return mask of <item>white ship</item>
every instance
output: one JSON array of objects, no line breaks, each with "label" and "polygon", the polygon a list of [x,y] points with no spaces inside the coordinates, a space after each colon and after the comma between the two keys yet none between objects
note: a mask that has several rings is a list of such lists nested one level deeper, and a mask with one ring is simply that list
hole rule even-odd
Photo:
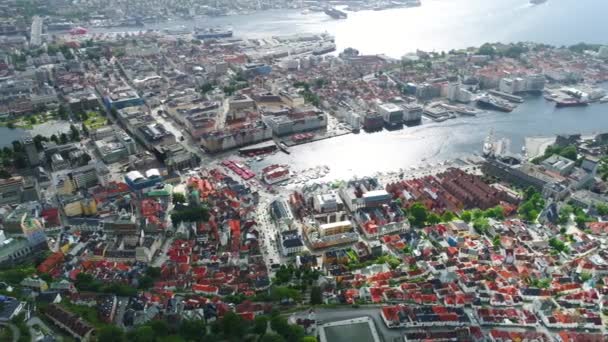
[{"label": "white ship", "polygon": [[483,156],[488,157],[495,155],[494,154],[494,141],[493,130],[491,130],[488,136],[485,138],[482,150],[483,154]]}]

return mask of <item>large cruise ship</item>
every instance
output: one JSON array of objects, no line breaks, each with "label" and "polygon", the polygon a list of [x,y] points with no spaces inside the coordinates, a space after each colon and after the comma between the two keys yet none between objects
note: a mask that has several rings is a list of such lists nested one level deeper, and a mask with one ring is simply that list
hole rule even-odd
[{"label": "large cruise ship", "polygon": [[507,102],[489,95],[485,95],[477,99],[477,105],[482,108],[496,110],[506,112],[511,112],[515,107],[511,104]]},{"label": "large cruise ship", "polygon": [[233,31],[229,29],[221,29],[211,28],[199,29],[197,28],[195,33],[195,37],[202,40],[206,39],[210,39],[229,38],[233,36]]},{"label": "large cruise ship", "polygon": [[336,50],[336,45],[333,43],[325,43],[313,49],[312,54],[315,55],[321,55],[332,52]]}]

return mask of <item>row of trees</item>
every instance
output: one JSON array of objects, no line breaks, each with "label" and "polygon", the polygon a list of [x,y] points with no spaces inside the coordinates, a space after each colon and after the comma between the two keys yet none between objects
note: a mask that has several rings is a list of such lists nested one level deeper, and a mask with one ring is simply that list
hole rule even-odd
[{"label": "row of trees", "polygon": [[[429,211],[425,205],[419,202],[415,202],[408,208],[402,209],[404,214],[410,222],[414,227],[422,227],[430,225],[434,225],[443,222],[449,222],[455,219],[457,216],[453,213],[449,211],[444,212],[441,216],[435,213]],[[398,199],[398,203],[400,206],[400,202]]]},{"label": "row of trees", "polygon": [[74,284],[76,288],[80,291],[96,292],[109,293],[115,294],[119,296],[125,296],[129,297],[137,295],[137,289],[133,287],[126,284],[114,283],[110,284],[106,284],[92,277],[92,275],[84,273],[79,273]]},{"label": "row of trees", "polygon": [[178,210],[174,210],[171,214],[171,219],[174,226],[178,225],[182,222],[196,222],[207,221],[209,218],[209,211],[207,207],[203,206],[193,206],[191,207],[187,207]]},{"label": "row of trees", "polygon": [[573,161],[577,161],[578,155],[577,149],[575,145],[569,145],[564,147],[556,145],[552,145],[547,147],[543,155],[536,158],[531,161],[537,164],[553,155],[558,155],[569,159]]},{"label": "row of trees", "polygon": [[[558,223],[563,224],[567,224],[573,216],[574,221],[578,228],[584,229],[587,222],[593,222],[597,220],[588,214],[581,208],[566,204],[561,207],[558,219]],[[608,213],[608,206],[600,204],[597,208],[598,212]]]},{"label": "row of trees", "polygon": [[233,312],[227,312],[221,320],[208,324],[201,320],[184,320],[177,324],[170,325],[166,320],[154,320],[138,327],[126,333],[121,329],[113,325],[103,326],[98,332],[98,341],[105,341],[124,342],[128,341],[141,342],[184,342],[189,341],[212,342],[216,341],[283,342],[316,342],[317,338],[306,336],[303,328],[297,325],[290,325],[285,318],[274,312],[270,317],[262,316],[257,316],[254,321],[248,321]]},{"label": "row of trees", "polygon": [[518,212],[522,219],[531,222],[535,221],[545,206],[545,201],[542,197],[540,193],[531,187],[524,192],[524,202],[519,206]]},{"label": "row of trees", "polygon": [[528,52],[529,48],[522,43],[511,44],[505,47],[501,46],[497,48],[494,44],[486,43],[480,46],[477,53],[480,55],[493,56],[514,58],[518,58],[524,53]]}]

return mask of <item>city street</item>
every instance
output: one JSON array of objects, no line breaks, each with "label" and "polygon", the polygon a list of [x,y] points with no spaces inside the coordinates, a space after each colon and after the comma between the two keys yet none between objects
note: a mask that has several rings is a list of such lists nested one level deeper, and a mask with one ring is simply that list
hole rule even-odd
[{"label": "city street", "polygon": [[158,114],[159,110],[165,112],[166,109],[164,105],[159,105],[161,106],[151,108],[150,112],[152,117],[158,122],[162,124],[166,129],[174,135],[177,141],[181,141],[183,140],[182,144],[185,148],[194,153],[202,160],[206,157],[205,153],[200,149],[200,143],[194,140],[191,135],[185,132],[185,131],[178,123],[171,119],[165,117]]},{"label": "city street", "polygon": [[260,197],[260,203],[256,209],[256,218],[261,234],[260,236],[261,240],[261,247],[262,253],[271,277],[275,274],[272,268],[272,264],[282,264],[281,260],[282,258],[281,254],[278,248],[278,244],[276,242],[277,228],[272,221],[269,212],[269,205],[272,199],[272,197],[268,194],[262,193]]},{"label": "city street", "polygon": [[129,297],[117,297],[118,303],[115,315],[114,323],[122,327],[123,327],[123,318],[126,311],[127,305],[129,301]]}]

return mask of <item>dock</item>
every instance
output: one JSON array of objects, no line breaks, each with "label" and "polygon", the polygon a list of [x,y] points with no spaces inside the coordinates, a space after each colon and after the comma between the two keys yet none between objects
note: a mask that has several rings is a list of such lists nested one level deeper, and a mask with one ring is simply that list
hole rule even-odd
[{"label": "dock", "polygon": [[522,97],[502,92],[495,90],[490,90],[487,92],[493,95],[507,100],[513,102],[518,103],[522,103],[525,101]]}]

